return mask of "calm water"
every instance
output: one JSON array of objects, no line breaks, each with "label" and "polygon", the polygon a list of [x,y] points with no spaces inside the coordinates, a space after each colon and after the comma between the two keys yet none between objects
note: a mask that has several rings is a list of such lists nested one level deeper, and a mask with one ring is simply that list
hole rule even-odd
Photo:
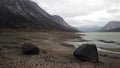
[{"label": "calm water", "polygon": [[[91,33],[77,33],[80,34],[84,34],[86,35],[81,37],[84,37],[82,38],[90,41],[87,42],[82,42],[85,43],[91,43],[95,44],[99,47],[108,48],[120,48],[120,33],[118,32],[93,32]],[[116,42],[114,43],[107,43],[99,41],[99,40],[112,41]]]},{"label": "calm water", "polygon": [[[115,52],[106,50],[100,49],[100,47],[105,48],[119,48],[120,50],[120,33],[118,32],[90,32],[92,33],[88,32],[90,33],[77,33],[80,34],[84,34],[82,37],[83,39],[88,40],[90,41],[79,42],[81,41],[72,41],[74,42],[67,41],[68,44],[73,44],[77,49],[80,45],[88,43],[89,44],[96,44],[98,48],[98,50],[108,52],[117,53],[115,54],[120,54],[120,52]],[[114,43],[107,43],[99,41],[99,40],[112,41],[116,42]]]}]

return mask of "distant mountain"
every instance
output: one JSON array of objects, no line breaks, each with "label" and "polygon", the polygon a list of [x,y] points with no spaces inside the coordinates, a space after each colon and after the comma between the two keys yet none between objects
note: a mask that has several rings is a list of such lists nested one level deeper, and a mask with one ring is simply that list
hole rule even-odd
[{"label": "distant mountain", "polygon": [[53,16],[49,14],[38,6],[36,3],[30,0],[0,0],[0,28],[19,28],[17,29],[22,28],[28,28],[43,29],[55,29],[67,31],[77,31],[77,30],[69,25],[60,17],[55,15],[56,16]]},{"label": "distant mountain", "polygon": [[101,28],[100,32],[101,31],[114,32],[120,32],[120,21],[112,21],[108,22],[103,28]]},{"label": "distant mountain", "polygon": [[80,26],[82,27],[78,27],[77,29],[83,32],[94,32],[99,31],[101,27],[99,26]]}]

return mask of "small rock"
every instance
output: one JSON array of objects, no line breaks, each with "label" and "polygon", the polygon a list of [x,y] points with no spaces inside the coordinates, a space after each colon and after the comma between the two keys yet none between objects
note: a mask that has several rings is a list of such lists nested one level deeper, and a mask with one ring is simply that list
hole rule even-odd
[{"label": "small rock", "polygon": [[38,47],[31,43],[24,43],[21,49],[22,49],[22,53],[26,55],[38,55],[40,51],[40,49]]},{"label": "small rock", "polygon": [[108,57],[108,55],[106,54],[104,54],[103,57]]},{"label": "small rock", "polygon": [[35,65],[38,66],[38,64]]},{"label": "small rock", "polygon": [[78,59],[82,61],[96,62],[98,62],[99,58],[98,57],[98,53],[97,48],[95,44],[84,44],[78,48],[74,51],[74,56]]},{"label": "small rock", "polygon": [[2,47],[0,47],[0,50],[2,50]]},{"label": "small rock", "polygon": [[54,58],[50,58],[50,60],[54,60]]}]

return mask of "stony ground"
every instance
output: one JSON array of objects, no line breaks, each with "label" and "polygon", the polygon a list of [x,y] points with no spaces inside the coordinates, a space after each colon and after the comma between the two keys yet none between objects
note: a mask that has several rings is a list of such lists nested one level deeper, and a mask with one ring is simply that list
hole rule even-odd
[{"label": "stony ground", "polygon": [[[75,49],[73,47],[63,46],[61,43],[61,42],[66,40],[71,39],[79,38],[78,35],[68,32],[1,32],[0,35],[0,68],[120,68],[119,62],[120,64],[120,59],[111,58],[104,56],[105,57],[100,57],[100,63],[82,62],[73,57],[73,55],[72,54]],[[39,55],[23,55],[21,52],[21,47],[23,42],[31,42],[38,46],[41,50]]]}]

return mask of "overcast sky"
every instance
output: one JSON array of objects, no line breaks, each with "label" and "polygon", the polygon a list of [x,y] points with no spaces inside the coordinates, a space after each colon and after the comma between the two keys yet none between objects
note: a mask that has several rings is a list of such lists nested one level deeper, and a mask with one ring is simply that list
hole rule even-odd
[{"label": "overcast sky", "polygon": [[86,26],[102,26],[106,24],[108,22],[112,20],[120,20],[120,0],[33,0],[35,1],[45,10],[50,14],[53,15],[59,15],[64,18],[65,21],[69,24],[75,27]]}]

